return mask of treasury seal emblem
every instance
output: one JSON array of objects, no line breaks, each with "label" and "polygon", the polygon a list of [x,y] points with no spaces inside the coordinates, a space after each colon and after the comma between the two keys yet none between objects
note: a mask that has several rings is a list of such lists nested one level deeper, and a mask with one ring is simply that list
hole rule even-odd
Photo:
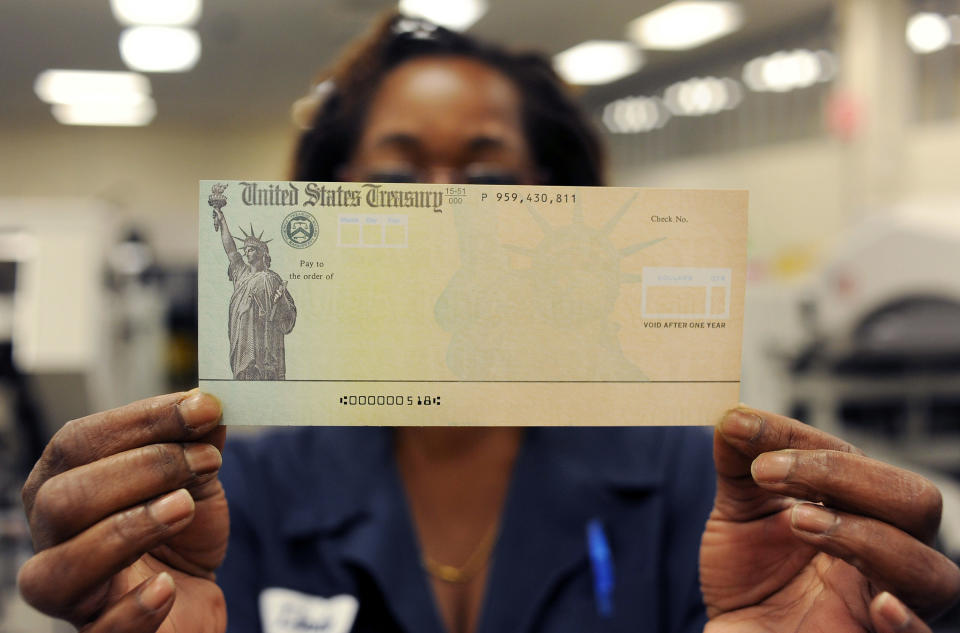
[{"label": "treasury seal emblem", "polygon": [[285,242],[290,246],[296,248],[307,248],[317,240],[319,228],[317,221],[313,215],[303,210],[299,210],[289,213],[282,222],[281,230],[281,234]]}]

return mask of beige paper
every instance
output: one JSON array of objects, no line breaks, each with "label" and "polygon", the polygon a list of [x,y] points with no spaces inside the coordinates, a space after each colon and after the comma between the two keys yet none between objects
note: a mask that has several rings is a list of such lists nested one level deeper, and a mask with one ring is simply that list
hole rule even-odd
[{"label": "beige paper", "polygon": [[225,424],[329,425],[710,425],[738,401],[746,254],[747,192],[570,187],[205,181],[200,183],[199,323],[200,387],[223,400]]}]

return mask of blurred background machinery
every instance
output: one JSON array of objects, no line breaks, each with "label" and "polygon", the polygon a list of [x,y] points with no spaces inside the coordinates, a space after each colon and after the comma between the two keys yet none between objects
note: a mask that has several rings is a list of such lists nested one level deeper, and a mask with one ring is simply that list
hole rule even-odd
[{"label": "blurred background machinery", "polygon": [[862,446],[896,450],[905,460],[960,477],[960,241],[960,218],[955,211],[956,203],[947,202],[936,208],[928,204],[868,221],[849,234],[800,303],[811,340],[789,363],[789,410],[823,429],[844,435]]},{"label": "blurred background machinery", "polygon": [[[20,487],[47,441],[65,421],[157,393],[192,384],[196,382],[196,270],[162,269],[155,264],[153,252],[138,230],[121,231],[116,213],[106,203],[93,199],[16,199],[0,199],[0,600],[12,597],[17,569],[32,552],[20,500]],[[0,630],[14,630],[13,614],[7,624],[0,601]],[[14,604],[18,620],[31,617],[25,605]]]}]

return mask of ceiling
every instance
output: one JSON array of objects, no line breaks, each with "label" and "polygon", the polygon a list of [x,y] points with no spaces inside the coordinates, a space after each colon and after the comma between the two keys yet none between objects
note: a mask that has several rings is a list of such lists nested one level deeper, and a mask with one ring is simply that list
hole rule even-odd
[{"label": "ceiling", "polygon": [[[339,50],[364,29],[374,15],[394,4],[387,0],[205,0],[203,15],[195,28],[202,38],[202,59],[190,73],[150,74],[158,113],[153,125],[209,126],[258,124],[287,119],[291,102],[305,93],[315,72],[336,58]],[[124,70],[116,44],[121,29],[110,12],[108,0],[3,0],[0,4],[0,126],[55,125],[47,107],[32,92],[33,81],[40,72],[49,68]],[[490,10],[470,31],[512,47],[533,48],[551,55],[586,39],[622,39],[626,22],[665,3],[661,0],[490,0]],[[742,0],[747,22],[738,33],[695,51],[680,53],[651,53],[639,75],[621,85],[646,77],[676,74],[678,79],[696,72],[696,67],[725,52],[759,41],[772,48],[783,33],[828,14],[832,0]],[[614,86],[592,90],[593,95],[619,90]]]}]

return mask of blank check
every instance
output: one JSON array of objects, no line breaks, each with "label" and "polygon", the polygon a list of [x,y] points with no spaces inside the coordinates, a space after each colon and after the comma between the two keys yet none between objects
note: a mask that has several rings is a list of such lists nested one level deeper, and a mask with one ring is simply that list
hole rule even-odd
[{"label": "blank check", "polygon": [[236,181],[202,181],[199,199],[199,371],[201,388],[221,398],[227,425],[710,425],[738,401],[746,262],[747,192],[627,188]]}]

